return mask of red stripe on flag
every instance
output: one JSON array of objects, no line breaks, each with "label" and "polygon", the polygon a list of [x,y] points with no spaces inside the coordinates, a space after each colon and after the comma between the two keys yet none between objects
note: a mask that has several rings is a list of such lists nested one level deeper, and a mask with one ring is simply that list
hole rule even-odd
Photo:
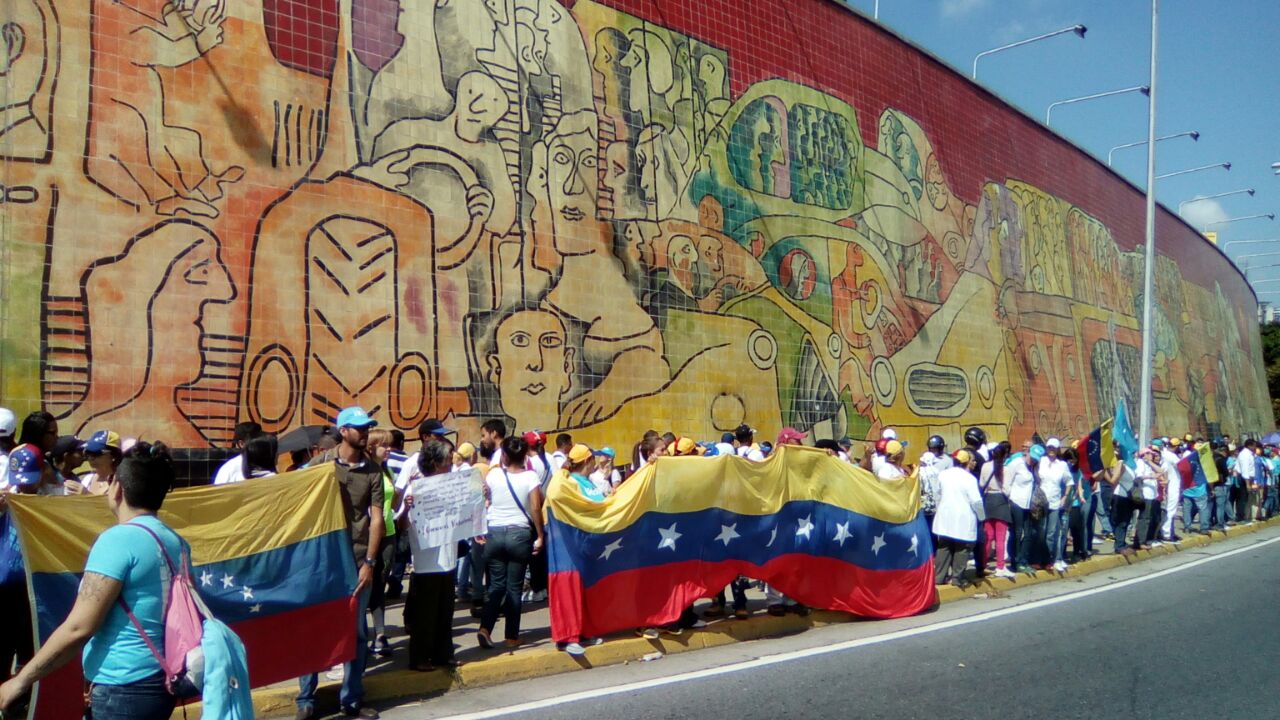
[{"label": "red stripe on flag", "polygon": [[[299,677],[348,661],[354,657],[357,599],[350,597],[236,623],[230,626],[245,645],[252,687],[259,687]],[[316,631],[321,628],[349,628],[349,632]]]},{"label": "red stripe on flag", "polygon": [[869,570],[839,560],[791,553],[774,559],[762,566],[739,561],[712,563],[691,561],[618,572],[599,581],[590,588],[583,588],[576,572],[553,573],[550,577],[552,636],[557,643],[575,640],[580,636],[598,636],[628,628],[656,626],[672,622],[696,600],[714,595],[739,575],[764,580],[789,597],[810,607],[839,611],[870,618],[891,618],[915,615],[937,604],[932,563],[909,570]]}]

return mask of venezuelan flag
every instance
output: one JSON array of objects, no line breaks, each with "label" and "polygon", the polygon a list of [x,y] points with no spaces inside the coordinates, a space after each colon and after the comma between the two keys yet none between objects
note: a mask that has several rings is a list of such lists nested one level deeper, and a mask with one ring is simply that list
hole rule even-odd
[{"label": "venezuelan flag", "polygon": [[740,574],[766,582],[804,605],[878,618],[900,617],[918,613],[936,604],[929,529],[920,510],[919,484],[913,476],[888,483],[815,449],[783,446],[762,464],[727,456],[712,458],[661,458],[630,478],[604,503],[591,503],[563,476],[550,485],[547,504],[552,635],[559,642],[633,627],[658,625],[674,621],[693,601],[714,595]]},{"label": "venezuelan flag", "polygon": [[1092,477],[1093,473],[1110,466],[1114,464],[1114,445],[1112,433],[1113,419],[1108,419],[1086,436],[1076,443],[1076,449],[1082,474],[1086,477]]},{"label": "venezuelan flag", "polygon": [[[194,488],[169,494],[159,517],[188,541],[192,550],[192,577],[213,614],[231,627],[246,645],[251,683],[256,687],[289,679],[350,659],[354,654],[355,603],[351,595],[356,583],[356,571],[343,507],[332,464],[230,486]],[[17,521],[32,598],[37,644],[50,636],[70,612],[89,550],[98,535],[116,522],[104,498],[92,496],[66,497],[10,496],[11,507]],[[83,713],[83,678],[78,661],[44,680],[37,689],[35,717],[40,720],[79,719]]]},{"label": "venezuelan flag", "polygon": [[1207,483],[1211,485],[1219,483],[1220,479],[1216,463],[1215,462],[1211,445],[1206,442],[1201,442],[1196,448],[1200,466],[1203,473],[1205,474]]}]

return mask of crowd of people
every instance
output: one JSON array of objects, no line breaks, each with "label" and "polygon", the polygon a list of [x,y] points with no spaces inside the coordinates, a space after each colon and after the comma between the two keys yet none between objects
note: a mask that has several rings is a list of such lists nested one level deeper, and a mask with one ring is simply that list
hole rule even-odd
[{"label": "crowd of people", "polygon": [[[454,616],[457,603],[469,604],[480,648],[519,647],[523,604],[548,600],[548,573],[542,508],[550,482],[559,474],[586,499],[602,503],[642,467],[664,456],[712,458],[727,454],[762,463],[781,445],[804,445],[809,437],[795,428],[784,428],[771,443],[747,425],[705,441],[650,430],[620,457],[611,447],[589,448],[567,433],[511,432],[503,420],[488,420],[471,440],[432,418],[419,425],[417,451],[409,454],[403,432],[383,429],[364,409],[352,406],[301,446],[281,452],[281,441],[251,421],[235,427],[234,453],[212,476],[214,485],[262,481],[283,470],[333,463],[347,517],[357,578],[356,657],[328,675],[342,678],[340,706],[348,717],[378,717],[364,702],[363,677],[370,655],[391,655],[385,620],[387,602],[404,597],[404,624],[409,636],[407,666],[418,671],[455,667]],[[1108,541],[1119,554],[1272,516],[1280,499],[1280,449],[1247,438],[1239,447],[1228,437],[1169,436],[1096,469],[1078,455],[1077,442],[1034,435],[1016,447],[972,426],[954,451],[936,434],[917,456],[892,428],[856,452],[854,440],[813,439],[811,445],[884,481],[919,480],[922,512],[933,533],[935,582],[965,586],[988,574],[1000,577],[1046,569],[1064,572]],[[18,428],[14,413],[0,407],[0,611],[7,620],[0,648],[0,709],[26,693],[33,683],[85,643],[86,674],[95,687],[94,704],[116,685],[155,690],[157,666],[141,648],[145,639],[111,605],[117,595],[132,596],[148,636],[160,645],[161,579],[154,563],[121,567],[148,552],[133,535],[107,561],[102,536],[91,555],[85,576],[107,591],[88,598],[84,586],[69,620],[76,630],[50,639],[33,659],[30,609],[16,533],[3,498],[7,493],[105,495],[121,522],[143,522],[177,544],[182,540],[154,517],[174,479],[164,446],[136,442],[109,428],[93,432],[87,440],[59,434],[56,419],[44,412],[31,413]],[[413,527],[414,487],[445,473],[473,468],[483,477],[487,534],[468,541],[428,547]],[[731,609],[722,590],[700,614],[689,607],[676,622],[660,628],[637,628],[646,638],[702,626],[709,618],[751,616],[745,593],[753,581],[742,577],[730,584]],[[317,675],[300,679],[297,719],[314,717]],[[1217,473],[1188,473],[1183,460],[1207,443]],[[809,611],[765,584],[768,614]],[[93,642],[102,627],[117,633],[118,657]],[[581,638],[558,647],[579,656],[600,638]],[[136,664],[127,673],[112,662]],[[502,640],[494,636],[501,619]]]}]

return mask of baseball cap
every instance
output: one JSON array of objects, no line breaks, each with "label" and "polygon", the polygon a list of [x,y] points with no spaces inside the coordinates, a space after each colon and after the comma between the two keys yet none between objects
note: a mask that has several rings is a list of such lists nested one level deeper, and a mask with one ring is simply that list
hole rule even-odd
[{"label": "baseball cap", "polygon": [[9,456],[9,475],[13,483],[19,486],[30,486],[40,483],[44,464],[44,458],[39,448],[31,444],[23,444],[12,451]]},{"label": "baseball cap", "polygon": [[12,437],[16,432],[16,428],[17,424],[16,417],[12,410],[5,408],[0,408],[0,437]]},{"label": "baseball cap", "polygon": [[532,447],[541,444],[545,444],[547,439],[547,434],[541,431],[534,430],[525,432],[523,436],[527,443]]},{"label": "baseball cap", "polygon": [[895,429],[891,428],[887,428],[882,431],[881,439],[888,440],[897,440],[898,437]]},{"label": "baseball cap", "polygon": [[567,454],[568,460],[576,464],[584,462],[592,458],[593,454],[590,448],[584,444],[575,444]]},{"label": "baseball cap", "polygon": [[838,441],[839,446],[844,449],[849,449],[852,447],[853,443],[852,439],[848,437],[845,437]]},{"label": "baseball cap", "polygon": [[790,443],[803,441],[806,434],[792,427],[784,427],[779,433],[777,440],[777,444],[781,445]]},{"label": "baseball cap", "polygon": [[1183,440],[1177,437],[1172,437],[1169,441],[1170,447],[1174,448],[1181,447]]},{"label": "baseball cap", "polygon": [[110,450],[122,451],[122,442],[120,436],[112,430],[99,430],[91,435],[90,439],[84,444],[84,449],[86,453],[95,454]]},{"label": "baseball cap", "polygon": [[973,454],[967,448],[963,448],[956,451],[954,458],[957,463],[961,465],[967,465],[973,458]]},{"label": "baseball cap", "polygon": [[610,447],[605,447],[598,450],[594,451],[594,455],[608,457],[612,459],[616,458],[616,452]]},{"label": "baseball cap", "polygon": [[1031,446],[1029,453],[1030,458],[1034,461],[1038,461],[1044,457],[1046,451],[1044,445],[1036,444]]},{"label": "baseball cap", "polygon": [[470,461],[475,456],[476,450],[475,446],[471,443],[465,442],[457,447],[456,452],[462,459]]},{"label": "baseball cap", "polygon": [[72,452],[81,449],[84,444],[79,438],[73,435],[59,437],[50,453],[51,458],[61,458]]},{"label": "baseball cap", "polygon": [[884,453],[886,457],[892,457],[902,453],[905,447],[904,444],[896,440],[887,440]]},{"label": "baseball cap", "polygon": [[1050,437],[1044,447],[1048,448],[1056,449],[1061,447],[1061,443],[1059,439],[1055,437]]},{"label": "baseball cap", "polygon": [[369,416],[367,412],[361,407],[357,406],[353,406],[342,410],[338,415],[335,424],[339,428],[347,427],[360,428],[368,428],[377,426],[377,422]]},{"label": "baseball cap", "polygon": [[699,447],[693,439],[685,437],[679,439],[676,444],[676,452],[680,455],[685,455],[702,454],[703,449]]},{"label": "baseball cap", "polygon": [[423,421],[419,427],[420,435],[428,435],[445,436],[453,432],[449,428],[445,427],[443,423],[437,419],[431,418]]},{"label": "baseball cap", "polygon": [[721,437],[721,442],[728,444],[732,444],[735,439],[735,435],[731,432],[724,432]]}]

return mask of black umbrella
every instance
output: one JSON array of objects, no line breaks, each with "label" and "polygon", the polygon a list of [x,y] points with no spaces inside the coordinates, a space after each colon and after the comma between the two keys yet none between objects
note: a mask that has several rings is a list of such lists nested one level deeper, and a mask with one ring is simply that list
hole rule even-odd
[{"label": "black umbrella", "polygon": [[323,425],[307,425],[295,429],[280,437],[278,444],[278,453],[283,454],[301,450],[308,450],[319,444],[322,435],[327,427]]}]

